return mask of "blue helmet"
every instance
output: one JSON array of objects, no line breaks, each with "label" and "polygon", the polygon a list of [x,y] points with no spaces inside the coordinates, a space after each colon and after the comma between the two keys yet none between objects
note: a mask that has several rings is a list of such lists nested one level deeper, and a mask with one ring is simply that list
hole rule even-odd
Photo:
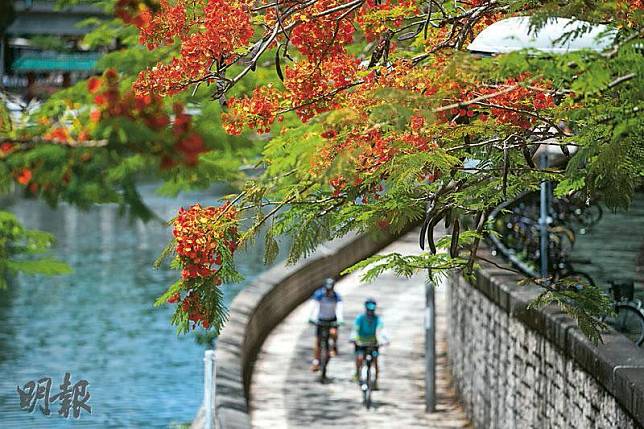
[{"label": "blue helmet", "polygon": [[335,282],[333,278],[326,278],[324,281],[324,288],[327,290],[331,290],[334,288]]},{"label": "blue helmet", "polygon": [[368,298],[364,303],[366,310],[371,311],[375,311],[377,305],[376,301],[372,298]]}]

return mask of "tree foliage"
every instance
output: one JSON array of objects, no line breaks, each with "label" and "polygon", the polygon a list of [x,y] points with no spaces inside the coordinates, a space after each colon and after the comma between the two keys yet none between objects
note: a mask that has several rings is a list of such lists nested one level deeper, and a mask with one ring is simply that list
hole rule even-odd
[{"label": "tree foliage", "polygon": [[51,275],[68,273],[71,269],[65,263],[51,258],[43,258],[35,259],[29,257],[33,255],[41,255],[54,243],[54,237],[47,233],[26,229],[22,227],[17,218],[11,213],[0,210],[0,289],[5,288],[10,277],[18,273]]},{"label": "tree foliage", "polygon": [[[420,242],[425,251],[420,256],[392,255],[373,257],[359,264],[370,277],[390,268],[405,276],[420,269],[443,270],[462,267],[468,275],[474,270],[479,242],[486,232],[487,213],[501,202],[538,187],[544,179],[555,183],[557,194],[577,193],[615,209],[627,207],[644,173],[644,148],[642,144],[642,1],[634,0],[552,2],[533,0],[357,0],[259,1],[237,0],[117,0],[115,14],[138,29],[139,40],[149,51],[131,49],[148,62],[132,84],[135,98],[179,97],[200,94],[218,102],[204,117],[220,123],[230,136],[252,131],[268,139],[258,165],[264,169],[260,176],[247,179],[240,192],[212,211],[235,215],[228,221],[245,227],[235,231],[234,247],[243,246],[263,231],[269,261],[275,257],[280,236],[292,237],[287,259],[292,262],[309,255],[319,243],[353,232],[400,232],[412,222],[424,223]],[[603,52],[581,50],[554,56],[526,50],[482,59],[465,51],[466,46],[484,27],[509,16],[530,16],[533,32],[559,16],[579,21],[559,43],[577,39],[597,24],[608,24],[612,45]],[[219,216],[205,217],[211,240],[220,240],[219,263],[209,262],[210,250],[185,255],[176,244],[174,265],[182,270],[182,276],[165,297],[176,303],[175,323],[220,327],[224,319],[217,304],[218,284],[224,266],[231,280],[235,279],[233,253],[225,251],[230,225]],[[584,294],[570,294],[566,285],[540,283],[548,287],[539,302],[557,302],[579,320],[585,332],[596,340],[601,326],[593,322],[607,307],[591,304]],[[546,146],[558,147],[565,162],[545,169],[538,168],[537,151]],[[125,145],[118,129],[95,128],[93,138],[106,139],[116,148]],[[442,221],[451,229],[451,237],[433,242],[433,228]],[[147,155],[157,152],[145,138],[138,148]],[[116,52],[108,61],[128,61]],[[275,68],[270,81],[265,66]],[[202,271],[188,268],[200,264]]]},{"label": "tree foliage", "polygon": [[[96,76],[59,91],[38,105],[23,105],[22,112],[9,111],[8,104],[18,105],[21,101],[16,97],[0,91],[0,195],[17,193],[29,198],[40,198],[52,206],[67,202],[84,210],[94,204],[117,203],[123,212],[146,221],[159,218],[143,203],[135,184],[142,180],[162,180],[158,191],[168,196],[196,188],[206,188],[217,182],[242,183],[244,176],[240,171],[241,166],[255,161],[262,143],[247,136],[230,136],[223,131],[218,116],[219,102],[210,100],[208,92],[202,89],[192,93],[163,98],[152,95],[137,95],[132,90],[132,83],[140,71],[176,51],[172,46],[153,52],[139,45],[137,29],[124,23],[117,15],[111,20],[86,19],[82,24],[94,26],[82,42],[91,48],[109,51],[98,62]],[[66,0],[56,3],[61,8],[87,2],[113,14],[115,0]],[[1,230],[8,241],[12,235],[9,230]],[[260,71],[257,78],[266,77]]]}]

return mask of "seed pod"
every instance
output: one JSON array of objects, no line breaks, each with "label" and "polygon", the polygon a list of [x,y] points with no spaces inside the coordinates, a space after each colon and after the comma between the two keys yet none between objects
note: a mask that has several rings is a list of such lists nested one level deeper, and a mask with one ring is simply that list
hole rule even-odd
[{"label": "seed pod", "polygon": [[455,258],[459,256],[459,249],[458,245],[459,243],[460,227],[460,223],[458,218],[454,218],[453,224],[452,237],[450,247],[450,257]]},{"label": "seed pod", "polygon": [[419,245],[421,249],[421,250],[425,250],[425,238],[427,229],[429,225],[429,223],[427,219],[426,218],[421,227],[421,228],[419,236]]},{"label": "seed pod", "polygon": [[563,154],[568,158],[570,158],[571,155],[567,145],[564,143],[565,144],[561,144],[560,147]]},{"label": "seed pod", "polygon": [[435,200],[435,195],[431,194],[428,199],[426,205],[425,214],[425,218],[421,230],[419,237],[419,244],[421,249],[424,250],[425,238],[427,229],[429,225],[432,220]]},{"label": "seed pod", "polygon": [[279,79],[283,82],[284,78],[281,66],[280,59],[280,49],[282,45],[280,45],[276,51],[275,56],[275,62],[276,72]]},{"label": "seed pod", "polygon": [[429,226],[426,233],[427,237],[428,244],[430,249],[430,251],[434,256],[437,252],[437,250],[434,242],[433,233],[433,229],[440,219],[440,215],[436,216]]},{"label": "seed pod", "polygon": [[522,145],[522,152],[527,165],[531,168],[536,168],[536,166],[533,161],[532,156],[528,147],[524,145],[523,147]]},{"label": "seed pod", "polygon": [[453,212],[451,209],[447,209],[445,213],[444,219],[444,223],[446,230],[451,224],[452,220]]}]

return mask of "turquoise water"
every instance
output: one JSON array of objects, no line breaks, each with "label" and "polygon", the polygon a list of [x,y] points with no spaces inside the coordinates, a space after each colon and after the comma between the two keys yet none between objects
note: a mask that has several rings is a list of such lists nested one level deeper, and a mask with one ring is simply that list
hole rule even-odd
[{"label": "turquoise water", "polygon": [[[178,337],[169,322],[172,309],[168,306],[153,308],[154,299],[177,277],[177,272],[153,269],[152,264],[170,236],[169,228],[161,223],[133,221],[120,217],[116,206],[100,206],[85,212],[64,205],[53,211],[38,201],[19,200],[9,208],[28,226],[52,232],[59,239],[54,254],[74,267],[74,274],[57,278],[21,277],[8,290],[0,291],[0,427],[4,429],[41,428],[166,428],[191,421],[200,404],[203,393],[203,346],[196,343],[192,334]],[[71,373],[72,384],[82,379],[88,380],[92,414],[82,413],[80,419],[66,419],[58,415],[59,403],[51,405],[51,415],[45,416],[38,409],[30,414],[20,409],[16,387],[43,377],[52,377],[52,394],[56,393],[66,371]],[[207,203],[216,200],[216,194],[191,194],[172,199],[155,196],[150,186],[141,190],[147,203],[164,219],[170,218],[180,206],[187,206],[197,201]],[[239,252],[238,262],[248,281],[264,268],[261,264],[261,248]],[[226,288],[228,301],[242,288],[241,284]]]}]

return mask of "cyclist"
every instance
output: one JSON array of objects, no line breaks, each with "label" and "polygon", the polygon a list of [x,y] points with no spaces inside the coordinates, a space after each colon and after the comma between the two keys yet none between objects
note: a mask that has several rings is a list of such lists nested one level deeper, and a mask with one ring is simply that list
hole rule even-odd
[{"label": "cyclist", "polygon": [[370,298],[365,301],[365,312],[360,314],[355,318],[351,334],[351,340],[355,345],[355,366],[356,370],[353,379],[358,382],[359,376],[359,372],[368,348],[376,349],[373,362],[375,373],[375,381],[373,389],[378,391],[378,384],[377,384],[379,372],[378,368],[377,349],[379,345],[389,343],[383,332],[383,322],[381,317],[376,314],[377,303],[374,299]]},{"label": "cyclist", "polygon": [[[343,304],[341,296],[334,290],[335,282],[332,278],[326,278],[322,287],[316,290],[312,297],[312,307],[308,322],[316,325],[316,338],[314,343],[313,356],[314,354],[311,370],[317,372],[320,368],[320,349],[321,323],[330,323],[335,322],[339,325],[343,325]],[[334,327],[330,329],[330,339],[332,343],[331,355],[337,354],[337,345],[338,337],[337,328]]]}]

